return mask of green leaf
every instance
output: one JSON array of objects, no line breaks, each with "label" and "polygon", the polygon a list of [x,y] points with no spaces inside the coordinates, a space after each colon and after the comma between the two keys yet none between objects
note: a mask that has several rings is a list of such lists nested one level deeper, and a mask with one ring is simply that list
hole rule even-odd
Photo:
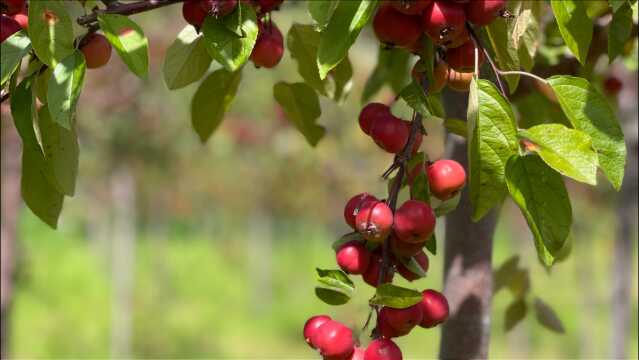
[{"label": "green leaf", "polygon": [[14,72],[19,66],[23,57],[31,50],[31,41],[24,30],[22,30],[12,35],[0,44],[0,52],[2,55],[0,58],[0,86],[5,84]]},{"label": "green leaf", "polygon": [[412,273],[419,277],[419,278],[423,278],[427,276],[425,269],[419,263],[415,258],[414,255],[413,257],[405,258],[401,258],[400,256],[399,260],[404,266],[407,269]]},{"label": "green leaf", "polygon": [[209,68],[212,60],[206,49],[205,43],[202,35],[197,33],[193,26],[187,25],[178,35],[176,39],[167,51],[163,66],[163,72],[165,83],[170,90],[178,89],[186,86],[202,78]]},{"label": "green leaf", "polygon": [[619,190],[623,181],[626,158],[626,148],[622,131],[615,113],[605,98],[585,79],[567,76],[556,76],[547,80],[556,94],[562,109],[574,127],[590,136],[594,148],[598,155],[599,165],[610,181],[615,189]]},{"label": "green leaf", "polygon": [[377,62],[376,66],[368,78],[365,84],[361,99],[362,103],[368,102],[385,84],[389,84],[397,94],[409,83],[409,64],[410,54],[405,50],[398,48],[393,48],[389,49],[383,46],[379,47]]},{"label": "green leaf", "polygon": [[33,125],[34,107],[34,101],[31,87],[32,83],[30,78],[23,81],[13,92],[11,98],[11,111],[14,122],[23,143],[22,152],[22,164],[21,187],[22,198],[33,213],[52,228],[56,228],[59,215],[61,211],[64,196],[56,190],[49,180],[50,176],[50,168],[47,164],[37,139]]},{"label": "green leaf", "polygon": [[317,60],[320,78],[324,80],[331,69],[338,65],[347,55],[349,49],[355,41],[361,30],[368,22],[372,16],[376,7],[377,0],[353,0],[351,1],[340,1],[334,11],[326,27],[322,32],[318,52]]},{"label": "green leaf", "polygon": [[191,118],[192,124],[201,141],[206,142],[222,121],[225,113],[234,99],[241,79],[241,71],[231,72],[224,69],[219,69],[211,74],[201,83],[193,97],[191,104]]},{"label": "green leaf", "polygon": [[102,14],[98,16],[99,23],[107,39],[119,54],[123,61],[134,74],[141,78],[145,78],[148,73],[148,41],[139,25],[125,16],[116,14]]},{"label": "green leaf", "polygon": [[321,114],[321,110],[318,97],[314,90],[304,83],[290,83],[280,82],[275,84],[273,90],[275,99],[283,109],[287,119],[301,132],[311,146],[316,146],[319,141],[325,134],[325,129],[315,123]]},{"label": "green leaf", "polygon": [[623,53],[625,45],[631,34],[633,25],[632,9],[629,3],[625,2],[625,4],[618,8],[614,13],[608,31],[608,50],[609,62],[612,63],[616,57]]},{"label": "green leaf", "polygon": [[76,50],[69,56],[64,59],[56,65],[48,81],[47,88],[47,102],[49,110],[54,121],[58,124],[67,129],[71,129],[75,115],[76,105],[80,95],[84,82],[86,67],[85,59],[82,53]]},{"label": "green leaf", "polygon": [[435,214],[437,217],[441,217],[453,211],[458,207],[461,197],[461,191],[456,193],[456,195],[449,199],[444,201],[434,209]]},{"label": "green leaf", "polygon": [[534,303],[534,308],[536,315],[536,319],[540,324],[548,329],[561,334],[565,333],[565,329],[561,321],[554,310],[547,304],[539,298],[535,298]]},{"label": "green leaf", "polygon": [[37,56],[41,61],[49,66],[53,67],[60,61],[73,53],[74,49],[74,37],[72,21],[66,10],[64,1],[58,1],[42,0],[29,2],[29,26],[28,31],[32,44],[34,50]]},{"label": "green leaf", "polygon": [[[493,21],[492,23],[485,27],[495,55],[496,60],[501,70],[520,70],[519,54],[518,47],[515,46],[513,38],[511,35],[515,23],[507,21]],[[509,87],[511,93],[515,91],[519,82],[519,76],[514,76],[510,75],[504,77],[508,83]]]},{"label": "green leaf", "polygon": [[571,129],[559,124],[547,124],[535,126],[527,130],[519,130],[519,136],[527,139],[533,143],[528,149],[536,153],[552,168],[563,175],[591,185],[595,185],[597,181],[596,175],[597,167],[597,156],[592,147],[592,143],[590,137],[581,131]]},{"label": "green leaf", "polygon": [[418,291],[397,286],[389,283],[381,284],[377,287],[375,296],[370,300],[370,304],[387,306],[393,308],[400,309],[407,308],[416,304],[422,300],[422,294]]},{"label": "green leaf", "polygon": [[333,99],[334,101],[338,102],[343,100],[349,95],[352,85],[353,68],[349,59],[346,56],[329,74],[329,78],[332,82],[333,86],[331,87],[332,91],[329,92],[329,94]]},{"label": "green leaf", "polygon": [[50,168],[53,181],[50,180],[59,193],[70,196],[74,195],[79,163],[79,149],[77,135],[75,129],[68,129],[53,121],[49,111],[46,107],[42,107],[38,112],[38,121],[46,162]]},{"label": "green leaf", "polygon": [[307,84],[315,89],[321,95],[327,96],[328,92],[328,83],[327,79],[320,79],[316,60],[317,56],[317,51],[320,40],[320,33],[311,25],[293,24],[290,29],[287,36],[287,45],[292,58],[297,62],[298,68],[298,72]]},{"label": "green leaf", "polygon": [[321,1],[307,1],[308,11],[310,16],[315,22],[317,26],[320,30],[326,27],[333,13],[339,2],[335,0],[325,0]]},{"label": "green leaf", "polygon": [[432,115],[429,109],[428,99],[421,86],[414,81],[413,81],[408,85],[399,93],[399,97],[407,103],[411,108],[419,113],[426,118],[431,118]]},{"label": "green leaf", "polygon": [[459,119],[450,118],[446,118],[444,122],[444,126],[449,132],[465,138],[467,137],[467,122]]},{"label": "green leaf", "polygon": [[[207,17],[202,27],[207,51],[217,62],[224,66],[227,70],[232,72],[237,70],[248,61],[253,48],[257,40],[258,32],[257,18],[254,9],[250,6],[240,2],[240,9],[223,18]],[[231,29],[236,29],[240,29],[244,36],[239,35]]]},{"label": "green leaf", "polygon": [[592,20],[587,13],[587,2],[580,0],[551,0],[551,4],[559,30],[566,44],[570,50],[575,56],[581,64],[585,64],[593,33],[593,24]]},{"label": "green leaf", "polygon": [[435,233],[433,233],[431,237],[426,241],[425,246],[425,247],[431,254],[436,255],[437,255],[437,242]]},{"label": "green leaf", "polygon": [[344,235],[339,239],[334,242],[333,241],[332,247],[335,251],[339,250],[343,245],[352,241],[355,241],[364,242],[365,240],[362,234],[358,232],[352,232]]},{"label": "green leaf", "polygon": [[628,0],[608,0],[609,6],[612,8],[613,12],[616,12],[626,4],[628,4]]},{"label": "green leaf", "polygon": [[317,268],[317,282],[318,284],[315,289],[316,296],[329,305],[340,305],[349,301],[354,292],[355,286],[348,276],[342,270],[325,270]]},{"label": "green leaf", "polygon": [[[420,171],[417,176],[413,179],[413,183],[410,187],[410,198],[414,200],[418,200],[430,204],[431,202],[430,195],[430,191],[429,187],[428,178],[424,172]],[[425,166],[422,163],[421,166]]]},{"label": "green leaf", "polygon": [[506,309],[504,325],[505,332],[508,332],[514,328],[520,321],[524,319],[527,313],[527,303],[522,299],[512,301]]},{"label": "green leaf", "polygon": [[547,266],[552,265],[555,257],[561,250],[569,234],[572,221],[572,211],[568,195],[562,177],[548,166],[538,156],[527,156],[523,157],[513,156],[508,162],[506,170],[507,185],[512,198],[520,208],[534,236],[539,259]]},{"label": "green leaf", "polygon": [[511,106],[490,81],[473,79],[470,88],[467,122],[468,129],[469,187],[470,198],[473,205],[472,219],[476,221],[483,217],[492,208],[501,202],[507,193],[505,177],[505,169],[508,159],[518,151],[517,131],[513,112]]}]

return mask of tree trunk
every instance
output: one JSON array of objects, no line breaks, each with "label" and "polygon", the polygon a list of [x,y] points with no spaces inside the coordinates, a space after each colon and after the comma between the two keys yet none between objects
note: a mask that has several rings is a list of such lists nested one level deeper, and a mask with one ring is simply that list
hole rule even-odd
[{"label": "tree trunk", "polygon": [[[614,247],[614,253],[612,265],[611,318],[610,345],[610,357],[616,359],[627,359],[627,344],[630,339],[631,319],[632,315],[631,294],[633,267],[633,248],[636,240],[633,240],[633,231],[636,227],[637,213],[638,159],[637,155],[639,151],[637,133],[637,87],[636,78],[624,71],[619,74],[626,82],[619,98],[619,116],[625,126],[624,130],[627,147],[627,159],[624,183],[617,197],[617,226]],[[633,84],[627,83],[628,79],[632,79]]]},{"label": "tree trunk", "polygon": [[111,355],[115,358],[131,358],[132,319],[135,263],[136,212],[135,205],[135,180],[128,167],[124,166],[115,170],[111,180],[111,187],[113,210],[112,253],[111,251],[112,294]]},{"label": "tree trunk", "polygon": [[[476,224],[471,221],[472,208],[469,198],[467,187],[462,193],[458,208],[446,217],[446,234],[444,252],[444,293],[450,305],[450,318],[443,324],[440,346],[440,359],[488,359],[491,320],[492,282],[492,241],[498,213],[494,209]],[[447,117],[466,119],[467,94],[446,92],[444,98]],[[448,144],[448,156],[468,168],[466,142],[453,135],[449,135]]]},{"label": "tree trunk", "polygon": [[20,171],[21,167],[20,142],[16,130],[8,120],[3,118],[1,134],[1,235],[0,240],[1,250],[1,304],[0,327],[0,359],[6,359],[9,355],[10,315],[14,289],[14,276],[16,263],[17,221],[21,203],[20,192]]}]

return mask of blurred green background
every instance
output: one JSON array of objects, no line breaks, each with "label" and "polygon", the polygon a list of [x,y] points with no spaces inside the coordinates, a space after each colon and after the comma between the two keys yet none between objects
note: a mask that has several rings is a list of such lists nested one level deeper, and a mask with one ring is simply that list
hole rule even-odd
[{"label": "blurred green background", "polygon": [[[108,67],[87,72],[88,83],[80,102],[78,120],[82,148],[78,195],[66,201],[59,231],[50,230],[25,209],[21,211],[19,258],[16,295],[12,317],[11,353],[14,358],[98,358],[123,356],[141,358],[315,358],[300,334],[305,319],[314,314],[327,313],[356,328],[363,326],[367,313],[366,301],[374,292],[356,278],[357,297],[343,307],[329,307],[314,297],[314,267],[335,268],[331,242],[348,230],[342,219],[342,206],[351,195],[365,190],[383,196],[386,185],[378,177],[393,159],[361,134],[356,122],[362,86],[375,63],[377,44],[368,28],[349,54],[355,69],[352,94],[343,105],[323,100],[321,122],[328,134],[314,150],[284,119],[271,96],[274,82],[301,80],[288,54],[274,71],[246,66],[238,95],[224,122],[208,143],[202,146],[190,125],[189,102],[198,85],[169,93],[160,75],[164,52],[184,25],[178,5],[158,11],[136,16],[151,41],[151,76],[144,82],[129,74],[115,53]],[[493,307],[491,354],[492,358],[606,358],[609,354],[612,269],[616,195],[603,180],[596,190],[569,181],[574,210],[573,247],[571,256],[547,273],[537,262],[531,235],[517,208],[508,201],[503,208],[495,240],[495,267],[515,253],[531,271],[532,293],[553,306],[563,322],[567,333],[559,336],[541,327],[531,314],[508,335],[503,331],[504,310],[512,298],[508,292],[497,293]],[[439,329],[420,329],[398,340],[406,358],[434,358],[438,353]],[[441,124],[429,123],[424,148],[434,159],[443,155],[444,139]],[[301,3],[272,16],[284,34],[293,21],[309,23]],[[634,265],[631,333],[628,339],[628,355],[637,359],[637,273]],[[428,277],[408,286],[441,289],[442,254],[432,258]],[[390,100],[393,95],[386,89],[377,99]],[[444,238],[441,224],[438,229],[440,245]],[[637,264],[636,246],[632,261]]]}]

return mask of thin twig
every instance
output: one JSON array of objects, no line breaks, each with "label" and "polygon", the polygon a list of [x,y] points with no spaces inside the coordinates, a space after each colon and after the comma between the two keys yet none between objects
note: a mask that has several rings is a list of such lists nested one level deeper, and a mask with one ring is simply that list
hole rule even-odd
[{"label": "thin twig", "polygon": [[530,77],[535,79],[543,83],[547,83],[549,82],[545,79],[541,77],[531,73],[523,71],[505,71],[497,69],[500,75],[518,75]]},{"label": "thin twig", "polygon": [[112,14],[131,15],[152,10],[184,1],[185,0],[145,0],[131,3],[112,3],[111,6],[106,9],[97,9],[91,12],[93,13],[77,18],[77,24],[84,26],[91,25],[97,21],[97,17],[101,14]]},{"label": "thin twig", "polygon": [[485,57],[488,61],[491,67],[494,74],[501,93],[506,98],[508,97],[506,89],[503,83],[498,69],[494,61],[491,56],[487,50],[483,45],[480,38],[479,38],[471,25],[467,21],[466,26],[471,38],[473,41],[476,47],[480,48],[483,52]]}]

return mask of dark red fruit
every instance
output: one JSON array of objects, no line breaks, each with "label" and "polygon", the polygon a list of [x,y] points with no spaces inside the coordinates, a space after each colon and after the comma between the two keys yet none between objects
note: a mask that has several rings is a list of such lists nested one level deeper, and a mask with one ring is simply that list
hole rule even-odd
[{"label": "dark red fruit", "polygon": [[[421,249],[422,243],[420,245],[420,249],[414,256],[414,258],[423,271],[427,273],[429,266],[429,261],[428,257],[425,252]],[[398,273],[407,280],[411,282],[420,278],[417,274],[414,273],[404,265],[400,262],[398,262],[397,269]]]},{"label": "dark red fruit", "polygon": [[[383,257],[376,253],[372,254],[369,266],[365,273],[362,276],[363,280],[368,284],[373,287],[377,287],[379,282],[380,268],[383,261]],[[392,282],[394,275],[392,270],[389,268],[385,275],[383,283],[388,283]]]},{"label": "dark red fruit", "polygon": [[368,202],[361,207],[356,216],[356,230],[360,232],[369,241],[378,243],[383,241],[388,236],[392,229],[393,221],[393,214],[387,203],[380,201],[374,201],[372,202]]},{"label": "dark red fruit", "polygon": [[344,218],[347,224],[356,230],[355,220],[356,222],[356,216],[359,211],[366,202],[373,201],[379,201],[376,197],[371,195],[367,193],[361,193],[351,198],[347,203],[344,210]]},{"label": "dark red fruit", "polygon": [[407,15],[419,15],[423,13],[428,6],[433,0],[395,0],[390,2],[394,9],[398,11]]},{"label": "dark red fruit", "polygon": [[420,243],[410,243],[399,240],[395,235],[391,239],[391,249],[396,256],[401,257],[410,257],[415,255],[421,251],[424,245],[424,242]]},{"label": "dark red fruit", "polygon": [[8,16],[4,15],[0,15],[0,42],[4,42],[8,38],[15,33],[21,30],[20,24],[15,20]]},{"label": "dark red fruit", "polygon": [[393,341],[386,339],[381,338],[372,341],[367,348],[365,353],[364,360],[402,360],[402,355],[401,351],[397,345]]},{"label": "dark red fruit", "polygon": [[453,160],[437,160],[428,167],[427,172],[431,193],[440,200],[446,200],[451,198],[456,195],[465,184],[466,176],[464,168],[457,162]]},{"label": "dark red fruit", "polygon": [[336,254],[336,260],[341,269],[350,274],[362,274],[367,270],[370,263],[371,255],[370,251],[360,242],[356,241],[351,241],[340,247]]},{"label": "dark red fruit", "polygon": [[111,56],[112,49],[111,45],[103,35],[95,33],[92,33],[82,40],[82,44],[80,48],[85,58],[87,68],[92,69],[101,67],[108,63]]},{"label": "dark red fruit", "polygon": [[[468,41],[460,47],[448,49],[446,53],[446,61],[450,67],[460,72],[473,72],[475,65],[475,47],[473,41]],[[484,61],[484,55],[482,51],[478,51],[478,66],[482,65]]]},{"label": "dark red fruit", "polygon": [[[446,84],[448,75],[448,67],[446,63],[442,62],[438,62],[434,67],[433,72],[433,82],[429,84],[428,91],[430,93],[437,93],[441,91]],[[422,85],[426,76],[425,71],[421,62],[417,62],[414,66],[411,73],[412,76],[415,81]]]},{"label": "dark red fruit", "polygon": [[203,22],[208,14],[208,12],[202,4],[201,0],[186,0],[182,6],[182,10],[183,18],[190,24],[198,27],[202,25]]},{"label": "dark red fruit", "polygon": [[408,200],[397,209],[394,219],[394,230],[399,240],[411,243],[422,243],[428,239],[432,234],[434,230],[436,222],[435,214],[430,206],[424,202],[416,200]]},{"label": "dark red fruit", "polygon": [[412,53],[417,55],[421,53],[423,51],[424,47],[425,40],[424,37],[426,35],[422,35],[414,42],[406,46],[405,45],[405,49]]},{"label": "dark red fruit", "polygon": [[449,88],[459,92],[468,92],[470,87],[471,82],[473,77],[473,73],[463,72],[459,72],[449,68],[448,79],[448,84]]},{"label": "dark red fruit", "polygon": [[23,30],[28,30],[28,12],[25,6],[23,9],[19,12],[11,16],[20,26]]},{"label": "dark red fruit", "polygon": [[623,87],[623,83],[617,77],[613,76],[608,76],[604,81],[603,86],[606,94],[611,96],[615,96],[616,95],[621,91]]},{"label": "dark red fruit", "polygon": [[391,328],[395,330],[400,334],[408,333],[416,326],[421,323],[423,316],[423,309],[419,303],[408,308],[398,309],[387,307],[383,307],[379,314]]},{"label": "dark red fruit", "polygon": [[440,45],[444,45],[449,42],[465,30],[465,25],[466,17],[463,5],[456,3],[439,0],[431,3],[424,12],[423,17],[423,23],[425,31],[430,38],[436,43]]},{"label": "dark red fruit", "polygon": [[352,330],[337,321],[329,320],[321,325],[311,338],[311,343],[314,344],[324,358],[331,360],[343,360],[348,358],[354,351],[354,343]]},{"label": "dark red fruit", "polygon": [[505,8],[506,0],[472,0],[466,6],[466,14],[468,21],[478,26],[482,26],[490,24],[500,13]]},{"label": "dark red fruit", "polygon": [[396,330],[389,325],[388,322],[381,312],[380,313],[377,320],[377,325],[376,329],[379,335],[384,338],[389,339],[402,336],[407,335],[407,333],[401,333]]},{"label": "dark red fruit", "polygon": [[368,103],[361,111],[358,119],[359,121],[359,125],[363,132],[370,136],[371,128],[374,122],[379,118],[384,118],[392,116],[390,109],[387,105],[380,103]]},{"label": "dark red fruit", "polygon": [[371,132],[370,134],[376,144],[384,150],[390,153],[396,154],[402,151],[402,150],[406,145],[409,134],[409,130],[400,118],[392,116],[381,118],[374,122],[371,128]]},{"label": "dark red fruit", "polygon": [[317,315],[312,317],[307,320],[304,326],[303,332],[305,340],[311,347],[315,349],[316,345],[311,342],[313,336],[323,324],[331,320],[330,316],[324,315]]},{"label": "dark red fruit", "polygon": [[422,306],[423,316],[420,326],[426,328],[431,328],[443,322],[448,318],[449,312],[449,307],[447,299],[440,292],[433,290],[425,290],[422,292],[423,296],[422,301],[418,304]]},{"label": "dark red fruit", "polygon": [[7,15],[13,15],[20,12],[21,10],[25,8],[26,1],[24,0],[1,0],[0,3],[1,3],[5,6],[5,10]]},{"label": "dark red fruit", "polygon": [[350,358],[347,359],[349,360],[364,360],[365,351],[366,349],[362,347],[356,347],[355,346],[354,351]]},{"label": "dark red fruit", "polygon": [[380,42],[388,45],[406,47],[417,41],[420,37],[422,33],[422,29],[419,17],[407,15],[398,11],[392,5],[382,5],[377,12],[373,21],[373,28],[376,35]]},{"label": "dark red fruit", "polygon": [[259,22],[259,31],[257,40],[250,56],[250,58],[257,67],[273,68],[279,63],[283,55],[284,50],[283,43],[283,37],[280,31],[274,23],[266,23]]}]

